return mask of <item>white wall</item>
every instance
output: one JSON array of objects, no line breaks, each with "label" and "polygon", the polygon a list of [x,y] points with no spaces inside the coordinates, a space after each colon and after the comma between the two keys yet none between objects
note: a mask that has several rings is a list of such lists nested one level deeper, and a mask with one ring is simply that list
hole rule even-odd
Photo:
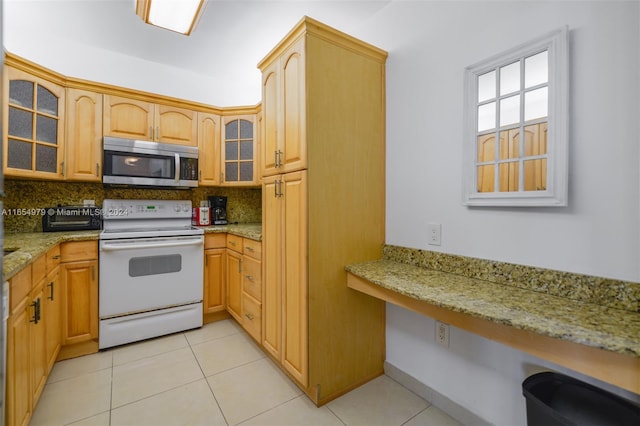
[{"label": "white wall", "polygon": [[[474,2],[393,2],[356,35],[389,50],[387,89],[387,243],[398,245],[640,282],[639,100],[640,7],[638,2]],[[464,67],[564,25],[569,26],[571,55],[570,194],[567,208],[467,208],[461,204],[461,135]],[[434,321],[391,305],[387,307],[387,361],[489,422],[504,425],[526,424],[521,381],[532,373],[547,368],[567,371],[496,343],[453,328],[449,351],[433,343]],[[442,223],[442,247],[427,245],[427,222]],[[640,396],[620,393],[640,401]]]}]

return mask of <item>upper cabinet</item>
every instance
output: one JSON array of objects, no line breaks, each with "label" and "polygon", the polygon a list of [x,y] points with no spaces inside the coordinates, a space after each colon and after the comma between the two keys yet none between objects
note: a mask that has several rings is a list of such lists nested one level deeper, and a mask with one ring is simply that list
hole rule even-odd
[{"label": "upper cabinet", "polygon": [[5,125],[3,129],[4,151],[3,171],[6,176],[33,178],[63,179],[64,137],[64,106],[65,92],[63,87],[41,78],[7,66],[4,69],[3,90],[3,104],[7,105],[3,119]]},{"label": "upper cabinet", "polygon": [[220,147],[221,125],[221,117],[216,114],[198,112],[198,139],[199,157],[198,161],[199,173],[199,186],[216,186],[220,185]]},{"label": "upper cabinet", "polygon": [[101,94],[89,91],[69,88],[66,92],[66,117],[66,160],[64,164],[65,176],[67,180],[94,182],[100,182],[102,178],[102,134],[103,102]]},{"label": "upper cabinet", "polygon": [[104,135],[117,137],[147,140],[184,145],[197,146],[198,124],[196,111],[173,106],[157,104],[113,95],[104,95]]},{"label": "upper cabinet", "polygon": [[222,134],[221,155],[222,161],[221,165],[222,175],[221,183],[225,186],[255,186],[259,184],[257,164],[257,147],[258,129],[256,115],[225,116],[223,122]]},{"label": "upper cabinet", "polygon": [[305,115],[305,38],[303,37],[288,46],[281,55],[267,66],[262,72],[263,96],[263,115],[264,137],[262,153],[262,175],[265,176],[305,169],[307,165],[306,150]]}]

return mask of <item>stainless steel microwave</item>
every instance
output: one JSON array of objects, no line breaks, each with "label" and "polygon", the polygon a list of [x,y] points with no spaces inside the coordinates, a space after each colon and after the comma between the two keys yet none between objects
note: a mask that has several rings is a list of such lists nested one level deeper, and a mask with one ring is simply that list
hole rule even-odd
[{"label": "stainless steel microwave", "polygon": [[104,137],[103,152],[103,184],[110,185],[145,186],[179,188],[198,187],[198,148],[194,147],[111,137]]}]

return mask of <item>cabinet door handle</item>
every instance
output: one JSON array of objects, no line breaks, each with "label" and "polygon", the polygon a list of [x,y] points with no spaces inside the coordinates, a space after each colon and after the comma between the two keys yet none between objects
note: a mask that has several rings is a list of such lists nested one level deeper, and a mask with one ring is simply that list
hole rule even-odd
[{"label": "cabinet door handle", "polygon": [[251,321],[255,318],[254,317],[252,314],[246,313],[245,316],[246,317]]},{"label": "cabinet door handle", "polygon": [[93,264],[90,268],[91,274],[91,279],[92,281],[95,280],[95,267]]},{"label": "cabinet door handle", "polygon": [[38,301],[36,300],[31,303],[30,306],[34,308],[34,312],[32,317],[29,321],[35,324],[39,323],[38,322]]},{"label": "cabinet door handle", "polygon": [[61,173],[62,177],[65,177],[66,172],[65,167],[66,165],[64,161],[60,163],[61,167]]},{"label": "cabinet door handle", "polygon": [[249,281],[253,282],[254,281],[254,277],[251,275],[245,275],[245,278]]},{"label": "cabinet door handle", "polygon": [[149,136],[151,140],[154,140],[153,128],[151,125],[149,128]]},{"label": "cabinet door handle", "polygon": [[159,126],[156,126],[156,131],[155,136],[156,140],[159,140]]},{"label": "cabinet door handle", "polygon": [[242,259],[240,259],[238,263],[238,273],[241,273],[242,271]]},{"label": "cabinet door handle", "polygon": [[99,177],[100,175],[100,166],[97,162],[96,164],[96,176]]},{"label": "cabinet door handle", "polygon": [[54,283],[53,281],[49,283],[48,286],[50,289],[50,295],[48,297],[49,300],[53,301],[54,299]]}]

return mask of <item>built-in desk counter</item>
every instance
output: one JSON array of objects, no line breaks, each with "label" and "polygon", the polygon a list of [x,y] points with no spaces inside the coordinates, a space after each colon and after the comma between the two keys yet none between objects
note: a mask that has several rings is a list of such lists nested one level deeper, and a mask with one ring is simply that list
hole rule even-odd
[{"label": "built-in desk counter", "polygon": [[[640,394],[640,314],[637,307],[640,284],[594,278],[559,272],[464,258],[421,251],[385,246],[385,256],[381,260],[346,266],[349,287],[375,297],[420,313],[607,382]],[[595,284],[606,288],[611,297],[609,301],[594,289],[589,290],[580,287]],[[513,282],[513,275],[531,282]],[[617,289],[623,296],[611,294],[611,288]],[[603,303],[580,300],[588,297]],[[497,271],[496,276],[490,282],[491,271]],[[548,293],[566,293],[567,298]],[[509,270],[509,280],[505,279],[504,270]],[[456,266],[447,267],[447,262],[452,260]],[[397,255],[401,252],[409,256],[402,258]],[[486,279],[473,278],[474,274]],[[425,266],[435,266],[438,271]],[[454,268],[458,273],[449,272]],[[537,290],[530,289],[533,284]]]}]

